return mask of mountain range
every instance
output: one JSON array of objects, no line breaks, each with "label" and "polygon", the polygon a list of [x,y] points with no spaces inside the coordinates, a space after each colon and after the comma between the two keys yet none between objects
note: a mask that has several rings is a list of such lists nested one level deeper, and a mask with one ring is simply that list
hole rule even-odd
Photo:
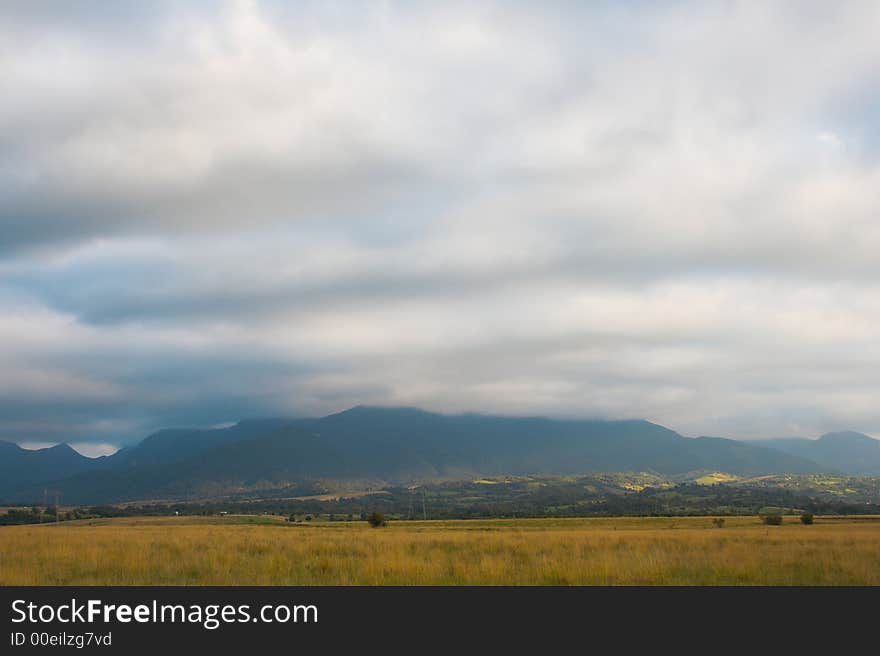
[{"label": "mountain range", "polygon": [[831,433],[817,440],[791,438],[749,442],[712,437],[689,438],[649,421],[562,420],[539,417],[508,417],[471,414],[443,415],[412,408],[359,407],[315,419],[247,419],[225,429],[164,429],[108,457],[86,458],[65,444],[32,452],[9,442],[0,442],[0,501],[33,502],[42,499],[45,488],[61,494],[65,503],[90,504],[133,500],[202,498],[235,490],[280,488],[298,482],[321,479],[370,481],[394,483],[512,474],[575,474],[595,472],[651,471],[672,476],[713,470],[744,476],[811,472],[880,474],[880,441],[858,433]]},{"label": "mountain range", "polygon": [[873,475],[880,474],[880,441],[858,432],[845,431],[828,433],[815,440],[799,438],[785,438],[762,441],[762,444],[786,453],[811,460],[822,465],[825,469],[859,475]]}]

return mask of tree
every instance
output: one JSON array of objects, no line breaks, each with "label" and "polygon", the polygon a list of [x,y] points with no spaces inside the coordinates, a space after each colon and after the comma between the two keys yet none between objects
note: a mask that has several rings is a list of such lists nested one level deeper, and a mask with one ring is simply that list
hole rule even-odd
[{"label": "tree", "polygon": [[767,525],[781,525],[783,522],[783,516],[774,514],[770,515],[767,515],[763,515],[762,518],[763,523]]},{"label": "tree", "polygon": [[366,519],[370,526],[374,528],[385,526],[386,522],[385,517],[382,513],[375,511],[367,515]]},{"label": "tree", "polygon": [[814,521],[814,517],[812,513],[808,512],[801,513],[800,519],[801,523],[805,525],[812,525]]}]

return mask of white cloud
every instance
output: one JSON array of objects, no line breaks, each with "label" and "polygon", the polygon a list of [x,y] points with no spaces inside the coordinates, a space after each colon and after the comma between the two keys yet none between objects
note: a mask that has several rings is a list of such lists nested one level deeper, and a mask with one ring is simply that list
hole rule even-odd
[{"label": "white cloud", "polygon": [[378,4],[360,8],[241,2],[209,8],[121,9],[109,19],[90,15],[63,21],[22,9],[0,28],[0,146],[0,372],[0,438],[36,439],[66,431],[81,442],[125,439],[167,423],[218,424],[241,414],[332,411],[353,403],[410,403],[437,409],[649,417],[686,432],[748,436],[807,433],[845,427],[880,432],[873,376],[880,360],[872,335],[878,322],[880,160],[865,155],[874,145],[837,111],[843,103],[875,111],[866,92],[880,82],[877,8],[867,4],[742,4],[438,5]]}]

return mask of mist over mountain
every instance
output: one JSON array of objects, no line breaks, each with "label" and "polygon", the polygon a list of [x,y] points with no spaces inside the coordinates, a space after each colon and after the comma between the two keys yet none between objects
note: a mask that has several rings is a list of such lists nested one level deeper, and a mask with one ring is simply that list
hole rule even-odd
[{"label": "mist over mountain", "polygon": [[250,419],[224,429],[164,429],[113,455],[90,460],[65,445],[30,452],[11,443],[0,443],[0,500],[29,502],[40,499],[44,488],[60,492],[67,503],[99,503],[149,499],[184,499],[221,494],[239,490],[276,488],[322,479],[403,483],[477,476],[642,471],[674,476],[703,471],[720,471],[742,476],[815,472],[880,473],[880,442],[858,433],[832,433],[815,441],[795,439],[746,442],[714,437],[687,438],[667,428],[644,420],[562,420],[539,417],[509,417],[472,414],[443,415],[412,408],[355,407],[340,413],[313,419]]}]

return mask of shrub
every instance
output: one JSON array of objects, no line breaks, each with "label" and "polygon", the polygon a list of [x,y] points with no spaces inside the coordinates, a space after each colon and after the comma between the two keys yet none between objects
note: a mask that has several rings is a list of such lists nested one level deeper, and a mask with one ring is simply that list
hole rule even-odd
[{"label": "shrub", "polygon": [[783,522],[783,517],[780,515],[763,515],[761,518],[764,524],[769,525],[781,525]]},{"label": "shrub", "polygon": [[801,523],[805,525],[812,525],[814,521],[814,517],[812,513],[808,512],[801,513],[800,519]]},{"label": "shrub", "polygon": [[381,513],[374,511],[367,516],[366,519],[370,526],[374,528],[385,526],[386,522],[384,515]]},{"label": "shrub", "polygon": [[713,525],[717,528],[723,528],[725,523],[725,519],[718,517],[717,517],[713,519]]}]

